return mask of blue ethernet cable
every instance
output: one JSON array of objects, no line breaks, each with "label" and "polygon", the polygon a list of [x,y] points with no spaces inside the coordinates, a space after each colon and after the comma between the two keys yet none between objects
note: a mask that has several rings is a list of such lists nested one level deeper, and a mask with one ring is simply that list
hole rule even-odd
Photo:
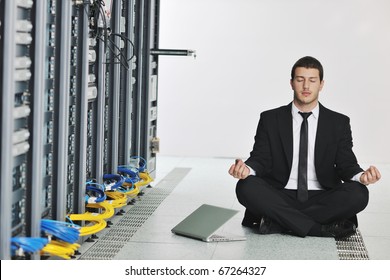
[{"label": "blue ethernet cable", "polygon": [[137,183],[140,179],[139,175],[139,171],[133,167],[133,169],[132,169],[127,166],[125,166],[121,165],[123,166],[118,166],[117,171],[126,175],[125,178],[125,180],[129,178],[134,182],[136,180]]},{"label": "blue ethernet cable", "polygon": [[147,162],[143,157],[139,156],[131,156],[130,159],[140,159],[139,166],[137,169],[139,172],[143,172],[145,171],[147,166]]},{"label": "blue ethernet cable", "polygon": [[109,191],[111,190],[115,190],[122,186],[125,181],[125,179],[122,175],[116,174],[104,174],[103,176],[103,180],[105,180],[105,190]]},{"label": "blue ethernet cable", "polygon": [[79,232],[80,227],[70,223],[59,221],[54,220],[42,219],[41,222],[41,230],[47,234],[54,236],[59,239],[72,244],[76,242],[79,238],[80,234],[80,230]]},{"label": "blue ethernet cable", "polygon": [[[104,186],[101,185],[97,183],[94,183],[88,182],[86,188],[87,193],[85,197],[85,201],[88,203],[96,203],[103,202],[105,199],[106,201],[106,195],[104,191],[105,190]],[[94,196],[89,195],[91,194],[94,194]]]},{"label": "blue ethernet cable", "polygon": [[47,238],[37,237],[12,237],[11,240],[11,245],[12,255],[16,255],[17,251],[21,249],[24,252],[22,253],[26,253],[30,254],[38,252],[49,242]]}]

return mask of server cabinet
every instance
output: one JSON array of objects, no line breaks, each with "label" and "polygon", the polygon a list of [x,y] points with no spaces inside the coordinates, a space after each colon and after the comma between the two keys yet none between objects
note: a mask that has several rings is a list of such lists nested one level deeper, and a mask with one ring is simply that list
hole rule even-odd
[{"label": "server cabinet", "polygon": [[[1,91],[0,106],[1,112],[0,129],[2,137],[0,151],[0,259],[22,258],[41,259],[39,251],[18,256],[11,244],[11,239],[15,237],[37,238],[42,236],[42,220],[66,222],[71,214],[81,214],[91,209],[86,208],[86,181],[104,185],[104,174],[118,174],[118,166],[139,165],[144,159],[151,177],[155,177],[156,155],[158,151],[157,122],[158,54],[159,0],[68,1],[54,0],[39,1],[25,0],[0,0],[0,85]],[[83,226],[88,222],[76,221],[78,225]]]},{"label": "server cabinet", "polygon": [[140,154],[146,160],[149,172],[155,177],[156,159],[156,154],[158,151],[157,128],[157,100],[158,68],[158,56],[151,54],[151,49],[158,49],[158,38],[159,8],[160,2],[156,0],[147,1],[143,0],[137,0],[138,11],[135,19],[137,23],[138,32],[135,38],[135,50],[137,57],[137,65],[143,66],[136,69],[136,75],[135,92],[133,98],[133,112],[132,141],[133,145],[132,150],[134,154]]}]

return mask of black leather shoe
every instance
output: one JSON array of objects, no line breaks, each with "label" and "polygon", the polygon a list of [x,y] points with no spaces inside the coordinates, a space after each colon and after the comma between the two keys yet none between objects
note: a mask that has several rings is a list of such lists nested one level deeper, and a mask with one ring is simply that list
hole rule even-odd
[{"label": "black leather shoe", "polygon": [[321,230],[322,236],[325,237],[344,238],[352,236],[356,231],[356,225],[352,222],[348,220],[342,220],[326,225],[322,225]]},{"label": "black leather shoe", "polygon": [[261,221],[259,228],[259,233],[262,234],[268,234],[285,233],[288,231],[285,229],[280,225],[268,217],[264,216]]},{"label": "black leather shoe", "polygon": [[253,228],[258,228],[260,224],[261,220],[261,217],[257,217],[255,216],[247,210],[246,209],[244,217],[241,224],[243,225],[241,226]]}]

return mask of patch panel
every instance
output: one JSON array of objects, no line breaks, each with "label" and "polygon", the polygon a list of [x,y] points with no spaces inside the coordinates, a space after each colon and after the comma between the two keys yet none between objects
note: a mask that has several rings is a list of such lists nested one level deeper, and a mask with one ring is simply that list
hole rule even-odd
[{"label": "patch panel", "polygon": [[23,229],[21,228],[24,226],[25,220],[25,201],[26,200],[22,199],[12,205],[12,220],[13,236],[15,236],[19,234]]},{"label": "patch panel", "polygon": [[16,190],[20,188],[26,188],[26,165],[27,164],[23,163],[22,164],[13,168],[13,190]]},{"label": "patch panel", "polygon": [[41,200],[41,204],[42,214],[41,213],[42,219],[51,219],[52,213],[52,187],[51,185],[47,185],[43,188]]}]

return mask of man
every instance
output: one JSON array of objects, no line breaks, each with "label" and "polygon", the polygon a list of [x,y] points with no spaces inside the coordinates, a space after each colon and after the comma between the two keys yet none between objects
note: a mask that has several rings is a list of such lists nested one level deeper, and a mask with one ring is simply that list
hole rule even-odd
[{"label": "man", "polygon": [[355,233],[357,222],[356,215],[368,205],[368,190],[366,186],[379,180],[381,175],[377,168],[373,166],[364,171],[358,164],[352,149],[352,138],[349,118],[326,108],[319,103],[319,94],[324,85],[322,64],[314,57],[302,57],[292,67],[290,83],[294,93],[293,102],[285,106],[261,113],[253,149],[245,163],[239,159],[229,168],[229,174],[238,179],[236,190],[238,200],[246,209],[242,226],[259,227],[260,234],[281,233],[289,233],[303,237],[308,235],[340,238],[349,236]]}]

